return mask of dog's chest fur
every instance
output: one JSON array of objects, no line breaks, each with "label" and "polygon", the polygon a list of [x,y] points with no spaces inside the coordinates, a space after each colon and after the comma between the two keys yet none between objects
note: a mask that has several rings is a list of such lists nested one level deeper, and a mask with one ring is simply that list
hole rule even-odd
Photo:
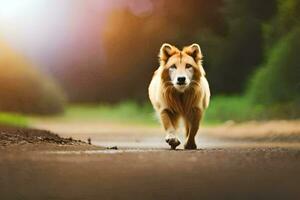
[{"label": "dog's chest fur", "polygon": [[174,88],[172,87],[168,87],[164,89],[163,96],[165,101],[168,107],[171,111],[179,114],[184,115],[190,111],[193,107],[197,107],[199,103],[200,91],[198,87],[199,86],[192,86],[185,91],[183,92],[179,92]]}]

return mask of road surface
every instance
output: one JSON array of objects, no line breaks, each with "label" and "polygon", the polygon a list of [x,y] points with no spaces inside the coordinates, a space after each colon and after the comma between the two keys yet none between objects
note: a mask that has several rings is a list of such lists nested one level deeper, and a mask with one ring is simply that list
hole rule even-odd
[{"label": "road surface", "polygon": [[13,152],[0,151],[0,199],[68,199],[72,200],[81,199],[159,199],[254,199],[300,199],[300,144],[295,142],[283,143],[269,143],[231,142],[202,137],[197,138],[199,150],[190,151],[179,150],[173,151],[169,150],[160,134],[138,134],[138,132],[126,133],[103,134],[81,131],[77,133],[65,132],[60,134],[82,139],[92,137],[92,144],[103,145],[109,147],[117,145],[119,150],[71,151]]}]

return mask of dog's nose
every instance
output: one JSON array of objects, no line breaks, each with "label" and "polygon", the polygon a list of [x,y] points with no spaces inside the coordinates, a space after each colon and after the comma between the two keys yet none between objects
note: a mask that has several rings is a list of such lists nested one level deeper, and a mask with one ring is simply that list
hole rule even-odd
[{"label": "dog's nose", "polygon": [[178,77],[177,80],[177,84],[181,85],[185,84],[186,78],[184,77]]}]

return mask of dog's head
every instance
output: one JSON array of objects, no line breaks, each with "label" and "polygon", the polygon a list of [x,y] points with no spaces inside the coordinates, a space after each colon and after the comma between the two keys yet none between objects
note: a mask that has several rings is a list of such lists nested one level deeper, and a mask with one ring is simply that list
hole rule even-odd
[{"label": "dog's head", "polygon": [[200,77],[205,74],[204,70],[202,67],[202,55],[200,47],[198,44],[193,44],[189,46],[183,48],[182,52],[174,46],[164,43],[161,48],[159,55],[160,65],[163,69],[162,79],[166,82],[171,83],[178,91],[183,92],[189,87],[191,83],[195,81],[199,81]]}]

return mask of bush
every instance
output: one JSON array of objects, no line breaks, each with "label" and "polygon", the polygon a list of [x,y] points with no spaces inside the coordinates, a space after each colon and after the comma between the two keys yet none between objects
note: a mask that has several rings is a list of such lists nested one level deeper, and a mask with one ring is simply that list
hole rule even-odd
[{"label": "bush", "polygon": [[68,107],[65,113],[64,117],[67,119],[76,119],[95,120],[110,121],[124,123],[131,123],[135,124],[138,123],[151,125],[154,124],[158,124],[158,119],[156,119],[153,109],[149,102],[141,104],[134,101],[125,101],[117,104],[95,104],[97,105],[88,104],[72,105]]},{"label": "bush", "polygon": [[[271,113],[281,113],[286,115],[290,118],[300,117],[300,57],[297,52],[300,48],[300,28],[295,29],[280,41],[274,47],[270,52],[265,63],[255,74],[250,82],[247,94],[252,103],[268,106]],[[281,106],[283,111],[279,111]]]},{"label": "bush", "polygon": [[17,127],[27,127],[29,123],[27,118],[24,116],[18,114],[12,113],[10,113],[0,112],[0,126],[3,125],[5,125]]},{"label": "bush", "polygon": [[39,72],[31,66],[29,62],[21,56],[17,54],[4,43],[0,43],[0,97],[0,110],[2,111],[17,112],[35,114],[52,114],[62,112],[64,108],[65,100],[63,93],[53,80]]},{"label": "bush", "polygon": [[264,117],[262,116],[263,106],[259,105],[252,105],[250,101],[244,96],[216,96],[211,100],[210,105],[206,112],[204,116],[204,123],[207,124],[213,124],[223,122],[230,120],[233,120],[239,122],[249,120],[258,119]]}]

